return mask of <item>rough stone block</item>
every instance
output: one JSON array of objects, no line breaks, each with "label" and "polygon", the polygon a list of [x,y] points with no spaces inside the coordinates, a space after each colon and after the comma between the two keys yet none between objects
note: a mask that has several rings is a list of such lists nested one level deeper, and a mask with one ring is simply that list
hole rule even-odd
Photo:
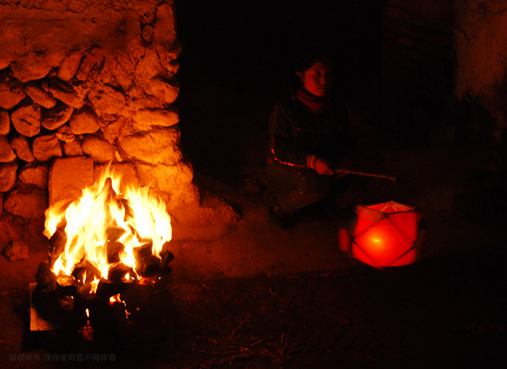
[{"label": "rough stone block", "polygon": [[4,249],[4,254],[9,260],[10,261],[14,261],[25,260],[29,259],[29,249],[27,245],[23,242],[21,241],[14,241],[13,243],[8,246]]},{"label": "rough stone block", "polygon": [[25,56],[20,58],[11,66],[14,76],[23,83],[36,80],[41,79],[47,76],[51,70],[52,66],[46,62],[45,58],[37,55],[33,53],[29,53],[29,54]]},{"label": "rough stone block", "polygon": [[30,144],[25,136],[20,135],[12,140],[11,143],[12,147],[15,151],[18,157],[22,160],[27,162],[31,162],[35,160],[35,158],[30,147]]},{"label": "rough stone block", "polygon": [[69,123],[72,133],[76,135],[87,134],[91,134],[97,132],[100,128],[97,117],[91,108],[92,107],[85,106],[84,108],[78,111],[74,112],[71,118]]},{"label": "rough stone block", "polygon": [[112,145],[106,141],[99,138],[95,136],[90,135],[85,137],[82,144],[82,149],[85,154],[93,158],[94,162],[101,163],[112,162],[115,158],[116,147]]},{"label": "rough stone block", "polygon": [[72,133],[69,125],[64,125],[60,127],[59,127],[55,133],[59,140],[63,142],[72,142],[76,140],[76,136]]},{"label": "rough stone block", "polygon": [[73,78],[79,67],[81,60],[83,54],[79,51],[75,51],[66,57],[63,62],[58,69],[57,73],[57,77],[62,80],[67,81]]},{"label": "rough stone block", "polygon": [[133,82],[136,77],[135,70],[135,65],[132,61],[130,55],[126,55],[125,53],[120,53],[117,55],[118,61],[116,67],[114,71],[113,79],[116,85],[120,86],[124,91],[128,91]]},{"label": "rough stone block", "polygon": [[192,182],[193,176],[192,168],[182,162],[179,162],[174,165],[165,165],[161,164],[157,165],[149,165],[138,163],[137,166],[143,184],[151,184],[155,185],[163,192],[169,193],[173,195],[180,192],[183,187]]},{"label": "rough stone block", "polygon": [[33,153],[36,158],[40,161],[46,161],[54,157],[62,157],[62,150],[60,142],[56,134],[47,135],[41,136],[36,137],[33,142]]},{"label": "rough stone block", "polygon": [[147,92],[149,90],[148,83],[142,83],[136,80],[131,90],[129,90],[129,96],[128,105],[131,111],[146,109],[163,109],[169,104],[165,102],[163,95],[154,95]]},{"label": "rough stone block", "polygon": [[7,135],[10,131],[10,125],[11,121],[10,120],[10,116],[8,112],[3,110],[1,110],[0,113],[0,135]]},{"label": "rough stone block", "polygon": [[75,141],[65,142],[63,148],[65,156],[69,157],[76,156],[81,156],[84,154],[79,141],[77,140],[73,140]]},{"label": "rough stone block", "polygon": [[13,150],[6,136],[2,135],[0,135],[0,162],[6,163],[11,162],[16,159],[16,155]]},{"label": "rough stone block", "polygon": [[80,81],[86,81],[89,75],[94,69],[98,69],[104,58],[104,52],[101,48],[95,47],[87,53],[80,65],[76,73],[75,77]]},{"label": "rough stone block", "polygon": [[155,47],[156,51],[160,56],[161,62],[162,65],[167,67],[178,57],[182,50],[182,44],[176,39],[169,49],[163,45],[159,43],[153,43]]},{"label": "rough stone block", "polygon": [[12,214],[19,216],[25,219],[39,219],[44,217],[44,213],[48,207],[48,196],[46,191],[29,189],[16,189],[5,195],[4,202],[4,206],[5,210]]},{"label": "rough stone block", "polygon": [[76,157],[70,158],[56,159],[50,169],[49,174],[49,203],[51,207],[60,201],[72,201],[81,198],[82,190],[87,187],[93,185],[94,181],[94,166],[93,159],[85,157]]},{"label": "rough stone block", "polygon": [[135,68],[136,80],[139,81],[148,80],[164,71],[159,56],[155,50],[149,48],[146,50],[146,54],[137,64]]},{"label": "rough stone block", "polygon": [[6,164],[0,164],[0,192],[6,192],[10,190],[16,182],[17,173],[18,165],[15,163],[8,163]]},{"label": "rough stone block", "polygon": [[172,61],[163,65],[165,69],[165,70],[168,74],[169,77],[173,77],[178,71],[180,67],[180,63],[179,60],[172,60]]},{"label": "rough stone block", "polygon": [[174,125],[179,122],[179,113],[177,108],[173,107],[169,109],[160,109],[146,110],[148,109],[139,110],[135,113],[133,117],[135,121],[137,126],[141,128],[148,128],[154,126],[158,126],[169,127]]},{"label": "rough stone block", "polygon": [[110,123],[106,126],[101,128],[104,137],[109,143],[114,144],[116,140],[120,135],[122,132],[124,136],[125,134],[122,131],[126,124],[126,121],[124,117],[120,117],[115,121]]},{"label": "rough stone block", "polygon": [[23,88],[22,84],[9,73],[5,71],[0,73],[0,106],[4,109],[9,110],[15,107],[26,95]]},{"label": "rough stone block", "polygon": [[177,79],[174,77],[169,79],[163,76],[158,76],[151,78],[148,85],[147,92],[151,95],[159,97],[167,104],[171,104],[175,101],[178,96],[180,88]]},{"label": "rough stone block", "polygon": [[53,130],[57,129],[69,121],[75,109],[62,103],[57,105],[57,106],[50,110],[48,112],[43,119],[41,125],[45,128],[49,130]]},{"label": "rough stone block", "polygon": [[11,60],[10,60],[4,56],[0,56],[0,70],[4,70],[4,69],[8,68],[11,63]]},{"label": "rough stone block", "polygon": [[34,103],[29,105],[21,107],[11,113],[11,118],[13,125],[17,132],[27,137],[34,137],[40,133],[41,125],[41,107],[37,104]]},{"label": "rough stone block", "polygon": [[17,241],[23,236],[25,227],[25,220],[6,211],[3,211],[0,216],[0,247],[4,247],[13,241]]},{"label": "rough stone block", "polygon": [[152,26],[148,24],[148,25],[143,26],[142,31],[142,39],[148,44],[152,42],[154,34],[154,30]]},{"label": "rough stone block", "polygon": [[22,182],[29,185],[33,185],[38,187],[42,189],[48,189],[48,165],[38,165],[36,166],[28,166],[22,169],[19,177]]},{"label": "rough stone block", "polygon": [[100,116],[109,114],[116,115],[120,114],[123,109],[125,105],[126,101],[124,93],[112,88],[112,87],[105,85],[101,85],[89,91],[88,98],[92,104],[96,113]]},{"label": "rough stone block", "polygon": [[172,46],[176,39],[176,31],[174,14],[173,9],[168,3],[163,3],[157,7],[156,14],[156,19],[154,25],[154,33],[153,37],[155,42],[162,45],[166,46]]},{"label": "rough stone block", "polygon": [[136,159],[152,164],[173,164],[178,162],[182,158],[181,153],[176,146],[180,139],[180,133],[178,129],[174,128],[156,130],[141,132],[137,134],[121,138],[119,141],[121,148],[130,156]]},{"label": "rough stone block", "polygon": [[54,78],[49,81],[49,91],[55,98],[72,107],[76,109],[81,109],[85,104],[83,100],[85,96],[79,96],[77,92],[74,90],[73,86],[66,82],[61,80]]},{"label": "rough stone block", "polygon": [[28,96],[36,103],[41,106],[47,109],[53,108],[56,104],[56,100],[50,95],[39,87],[36,83],[25,84],[25,91]]}]

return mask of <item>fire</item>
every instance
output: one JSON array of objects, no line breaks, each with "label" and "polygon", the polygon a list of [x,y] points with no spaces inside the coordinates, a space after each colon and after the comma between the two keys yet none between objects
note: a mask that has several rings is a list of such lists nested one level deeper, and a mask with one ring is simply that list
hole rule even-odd
[{"label": "fire", "polygon": [[111,296],[109,301],[111,305],[115,304],[116,303],[123,303],[122,299],[121,298],[121,294],[118,294]]},{"label": "fire", "polygon": [[100,279],[109,279],[109,274],[112,268],[121,264],[126,271],[121,279],[126,281],[139,277],[138,270],[139,255],[149,249],[151,255],[160,259],[163,246],[172,238],[171,220],[164,203],[157,197],[151,195],[148,187],[139,187],[123,184],[121,176],[108,169],[93,186],[83,190],[82,197],[69,205],[59,204],[47,209],[44,235],[50,239],[58,229],[64,226],[66,241],[64,249],[54,263],[52,270],[56,276],[71,276],[77,267],[82,267],[86,270],[78,279],[84,284],[89,284],[94,292]]}]

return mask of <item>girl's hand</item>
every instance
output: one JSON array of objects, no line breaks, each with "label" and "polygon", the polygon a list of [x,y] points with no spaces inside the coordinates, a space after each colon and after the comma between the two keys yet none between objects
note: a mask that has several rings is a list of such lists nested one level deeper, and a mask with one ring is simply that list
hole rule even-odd
[{"label": "girl's hand", "polygon": [[315,164],[315,170],[321,175],[335,175],[334,166],[331,162],[326,159],[321,158],[317,158]]}]

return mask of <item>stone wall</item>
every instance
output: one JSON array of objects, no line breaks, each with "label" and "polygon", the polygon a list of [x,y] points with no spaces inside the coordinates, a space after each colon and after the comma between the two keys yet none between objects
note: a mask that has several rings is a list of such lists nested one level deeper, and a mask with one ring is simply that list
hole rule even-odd
[{"label": "stone wall", "polygon": [[78,197],[83,187],[93,183],[96,170],[108,163],[134,177],[142,186],[151,185],[165,200],[171,213],[181,222],[191,222],[199,217],[199,195],[192,182],[193,172],[180,150],[179,111],[174,104],[180,90],[176,76],[181,46],[177,40],[173,3],[151,0],[136,2],[125,0],[62,1],[0,1],[0,178],[1,244],[9,243],[30,222],[41,222],[48,206],[59,200]]}]

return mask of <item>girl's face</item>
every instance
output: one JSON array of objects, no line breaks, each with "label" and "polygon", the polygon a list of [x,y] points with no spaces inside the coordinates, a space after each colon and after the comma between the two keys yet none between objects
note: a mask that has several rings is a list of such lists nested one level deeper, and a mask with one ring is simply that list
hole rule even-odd
[{"label": "girl's face", "polygon": [[313,64],[311,68],[303,72],[297,72],[297,74],[305,88],[311,93],[315,95],[320,97],[324,96],[329,93],[333,80],[333,72],[331,64],[328,60],[318,60]]}]

